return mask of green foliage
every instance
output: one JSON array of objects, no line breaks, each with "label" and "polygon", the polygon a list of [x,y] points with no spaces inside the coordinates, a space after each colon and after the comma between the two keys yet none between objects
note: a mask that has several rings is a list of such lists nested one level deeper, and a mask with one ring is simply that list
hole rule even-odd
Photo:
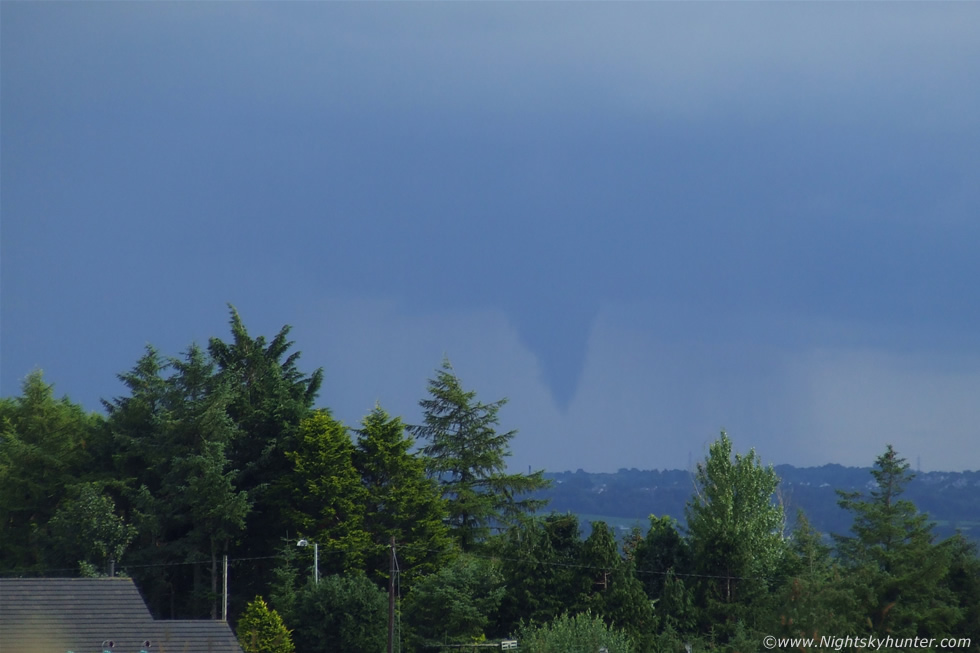
[{"label": "green foliage", "polygon": [[838,564],[832,556],[832,549],[824,543],[819,533],[815,531],[801,511],[791,538],[783,573],[784,583],[775,591],[769,633],[787,637],[819,637],[824,634],[862,631],[866,626],[857,618],[858,607]]},{"label": "green foliage", "polygon": [[589,585],[588,593],[583,599],[583,604],[595,614],[601,617],[608,623],[630,634],[633,641],[645,647],[645,637],[652,629],[654,620],[653,605],[636,576],[632,561],[625,560],[620,554],[616,540],[612,532],[604,522],[593,522],[591,535],[584,541],[580,566],[588,571]]},{"label": "green foliage", "polygon": [[549,486],[541,471],[529,474],[505,474],[506,458],[510,455],[509,443],[517,431],[497,433],[499,409],[507,402],[502,400],[488,404],[477,401],[475,391],[464,391],[449,361],[445,360],[434,378],[429,381],[429,398],[420,401],[424,416],[423,424],[412,428],[415,436],[429,443],[422,450],[428,461],[428,473],[441,482],[444,497],[448,500],[449,523],[464,551],[470,551],[488,535],[490,525],[511,522],[520,515],[535,511],[544,505],[543,501],[517,497]]},{"label": "green foliage", "polygon": [[505,591],[499,571],[490,561],[465,554],[461,555],[435,573],[418,580],[403,602],[402,613],[402,624],[408,630],[410,642],[417,646],[441,644],[467,643],[486,635],[486,631],[491,624]]},{"label": "green foliage", "polygon": [[62,503],[50,523],[51,536],[58,542],[52,548],[61,549],[64,559],[73,559],[81,563],[97,564],[104,567],[109,560],[118,561],[135,536],[136,528],[126,523],[124,519],[116,513],[114,499],[103,494],[97,483],[81,483],[71,490],[71,498]]},{"label": "green foliage", "polygon": [[44,560],[49,523],[63,500],[69,487],[93,476],[93,461],[87,447],[102,426],[99,416],[86,414],[81,407],[70,402],[68,398],[54,399],[53,386],[44,382],[41,371],[36,371],[26,377],[20,396],[0,403],[0,525],[3,535],[0,539],[0,557],[4,569],[31,570],[49,561]]},{"label": "green foliage", "polygon": [[371,578],[386,585],[389,574],[389,542],[395,538],[400,569],[407,570],[399,577],[402,590],[408,590],[414,578],[435,571],[446,557],[451,541],[445,522],[446,504],[435,481],[427,477],[424,462],[421,457],[410,452],[415,442],[406,433],[406,427],[399,418],[390,418],[379,405],[362,421],[353,455],[353,461],[365,492],[362,499],[365,505],[363,527],[375,545],[367,554],[366,567]]},{"label": "green foliage", "polygon": [[650,599],[660,599],[663,595],[668,573],[685,574],[689,572],[691,567],[691,553],[687,542],[680,534],[676,520],[666,516],[658,517],[650,515],[650,527],[645,537],[638,541],[633,556],[637,568],[640,572],[639,576]]},{"label": "green foliage", "polygon": [[767,597],[785,553],[782,535],[784,520],[782,507],[772,503],[779,481],[772,467],[762,467],[753,449],[746,455],[732,455],[732,442],[724,431],[711,446],[706,460],[698,464],[695,482],[695,493],[688,504],[687,513],[688,536],[694,563],[694,571],[698,574],[697,595],[703,609],[701,623],[704,628],[714,627],[722,642],[727,642],[734,634],[734,627],[740,621],[756,621],[757,610]]},{"label": "green foliage", "polygon": [[531,624],[542,624],[552,620],[567,610],[577,611],[591,581],[581,568],[582,550],[578,519],[575,515],[552,514],[544,518],[523,518],[494,543],[493,554],[499,561],[506,588],[499,611],[498,631],[511,633],[521,621]]},{"label": "green foliage", "polygon": [[[236,486],[227,453],[238,431],[226,412],[231,396],[227,386],[201,348],[191,345],[183,358],[163,359],[151,346],[129,373],[119,376],[132,394],[106,403],[109,414],[109,426],[116,444],[117,486],[127,511],[140,534],[132,561],[141,569],[134,576],[146,587],[144,591],[152,607],[171,605],[170,616],[218,616],[219,557],[243,531],[250,507],[248,495]],[[207,565],[207,582],[196,568],[168,566],[158,570],[144,566],[197,562]],[[189,599],[177,607],[169,596],[174,591]]]},{"label": "green foliage", "polygon": [[[20,397],[0,399],[0,571],[26,574],[75,567],[81,575],[100,575],[111,558],[133,576],[154,612],[163,618],[217,616],[220,555],[268,557],[290,537],[276,568],[259,561],[234,579],[232,601],[259,593],[271,596],[276,612],[257,599],[241,615],[246,650],[290,651],[286,626],[294,626],[300,651],[381,651],[386,640],[387,585],[390,539],[396,539],[403,601],[401,624],[409,647],[480,642],[519,630],[523,650],[576,651],[578,646],[639,651],[755,650],[761,633],[791,637],[840,633],[980,639],[980,563],[975,546],[960,536],[937,542],[933,525],[903,494],[913,475],[890,446],[872,471],[875,485],[868,494],[841,492],[840,503],[853,518],[852,531],[831,549],[801,514],[791,539],[782,540],[783,515],[773,498],[779,479],[754,456],[732,456],[732,444],[724,432],[697,470],[695,494],[688,503],[686,534],[669,517],[652,518],[645,537],[637,529],[620,552],[612,531],[598,520],[584,542],[575,515],[530,516],[542,504],[525,496],[544,485],[541,474],[506,474],[512,432],[498,433],[498,414],[505,401],[485,404],[463,388],[447,360],[430,383],[423,424],[410,430],[425,445],[420,452],[402,421],[376,406],[353,434],[327,411],[311,409],[323,373],[301,374],[284,327],[272,341],[250,336],[232,308],[232,343],[212,339],[207,351],[193,345],[178,358],[165,358],[150,346],[131,370],[119,376],[127,395],[105,402],[108,418],[88,414],[67,399],[56,400],[39,372],[27,376]],[[296,549],[297,534],[319,543],[322,581],[300,586],[310,576],[312,548]],[[653,479],[670,480],[669,499],[686,491],[687,480],[665,472]],[[567,473],[564,487],[588,488],[589,475]],[[648,483],[651,473],[621,469],[621,474]],[[630,505],[649,501],[649,492],[632,491]]]},{"label": "green foliage", "polygon": [[912,476],[907,462],[889,445],[872,470],[875,486],[867,498],[855,493],[840,492],[840,505],[855,516],[851,536],[837,537],[838,552],[847,568],[849,585],[857,598],[859,612],[875,634],[902,636],[944,637],[962,618],[947,581],[951,562],[950,546],[935,545],[929,516],[919,512],[911,502],[900,498]]},{"label": "green foliage", "polygon": [[237,625],[236,634],[244,653],[293,653],[295,649],[290,632],[286,627],[278,613],[269,607],[262,597],[258,596],[248,604]]},{"label": "green foliage", "polygon": [[297,565],[297,547],[295,542],[286,541],[281,548],[278,561],[272,573],[273,579],[269,585],[270,591],[270,602],[286,623],[295,623],[295,611],[299,600],[300,586],[299,580],[301,573]]},{"label": "green foliage", "polygon": [[679,533],[676,521],[666,516],[658,517],[650,515],[650,527],[646,535],[637,542],[633,554],[638,577],[648,597],[653,601],[654,613],[654,631],[660,634],[679,632],[687,633],[695,629],[696,619],[693,593],[686,579],[693,568],[689,543]]},{"label": "green foliage", "polygon": [[525,653],[593,653],[604,649],[610,653],[632,653],[635,649],[628,635],[620,630],[611,628],[599,617],[587,612],[573,616],[565,613],[548,623],[541,625],[521,625],[515,636],[519,643],[520,650]]},{"label": "green foliage", "polygon": [[386,593],[378,588],[364,574],[355,574],[325,576],[317,584],[309,583],[299,596],[295,612],[294,640],[298,650],[308,653],[334,653],[338,651],[380,652],[385,649],[387,642],[388,597]]},{"label": "green foliage", "polygon": [[[246,524],[238,551],[242,556],[268,556],[278,549],[282,538],[297,531],[296,525],[290,523],[291,489],[281,482],[291,471],[291,464],[284,452],[297,449],[296,437],[302,420],[309,416],[323,380],[323,369],[317,369],[307,376],[299,368],[300,351],[290,352],[293,344],[288,338],[291,327],[284,325],[272,339],[250,335],[236,309],[229,305],[231,338],[228,342],[215,338],[209,339],[208,352],[230,394],[226,412],[236,428],[236,435],[226,452],[231,470],[235,470],[234,486],[248,495],[253,507]],[[271,579],[266,573],[255,573],[242,581],[247,596],[260,593]]]},{"label": "green foliage", "polygon": [[945,579],[946,585],[955,597],[955,602],[960,614],[959,623],[952,628],[948,635],[959,637],[968,637],[975,643],[980,642],[980,558],[977,554],[977,544],[957,535],[942,544],[949,555],[949,571]]},{"label": "green foliage", "polygon": [[364,506],[369,496],[353,463],[354,446],[346,427],[330,415],[329,411],[319,409],[301,423],[298,436],[298,449],[287,454],[294,468],[284,480],[292,494],[291,520],[299,532],[319,543],[321,566],[325,573],[334,573],[363,568],[365,556],[371,548],[370,536],[364,529]]}]

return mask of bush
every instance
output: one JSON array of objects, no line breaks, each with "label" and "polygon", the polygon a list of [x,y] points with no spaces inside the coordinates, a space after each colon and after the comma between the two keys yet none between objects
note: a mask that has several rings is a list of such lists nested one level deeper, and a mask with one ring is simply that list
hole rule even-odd
[{"label": "bush", "polygon": [[521,625],[516,635],[522,653],[594,653],[603,648],[610,653],[631,653],[635,650],[629,637],[621,631],[610,628],[598,617],[586,612],[571,617],[566,613],[547,624],[536,626]]},{"label": "bush", "polygon": [[292,641],[291,634],[276,611],[270,608],[261,597],[257,597],[248,604],[238,624],[236,634],[244,653],[294,653],[294,645]]},{"label": "bush", "polygon": [[363,653],[383,652],[386,648],[388,603],[387,594],[376,586],[361,572],[347,575],[333,575],[322,578],[319,583],[307,585],[297,598],[295,640],[298,647],[304,653],[335,653],[339,651],[357,651]]}]

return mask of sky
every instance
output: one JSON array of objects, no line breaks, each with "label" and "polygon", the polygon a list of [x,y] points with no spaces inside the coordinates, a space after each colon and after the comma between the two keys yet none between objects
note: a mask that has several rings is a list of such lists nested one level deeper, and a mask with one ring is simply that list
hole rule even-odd
[{"label": "sky", "polygon": [[303,370],[325,369],[319,403],[353,426],[377,403],[412,424],[429,380],[447,356],[464,385],[486,402],[507,397],[500,428],[513,430],[511,468],[600,471],[689,468],[724,428],[742,452],[753,447],[767,464],[870,466],[889,443],[922,471],[980,469],[980,38],[980,3],[532,3],[0,2],[0,396],[15,396],[32,369],[89,411],[125,391],[115,376],[131,368],[149,343],[171,356],[213,336],[228,338],[228,303],[237,307],[251,333],[270,336],[289,323]]}]

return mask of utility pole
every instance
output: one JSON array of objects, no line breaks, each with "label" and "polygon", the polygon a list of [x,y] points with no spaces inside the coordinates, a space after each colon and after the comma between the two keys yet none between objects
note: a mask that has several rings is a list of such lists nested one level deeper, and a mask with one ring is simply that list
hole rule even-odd
[{"label": "utility pole", "polygon": [[227,623],[228,586],[228,558],[227,554],[223,554],[223,561],[222,584],[222,615],[221,620]]},{"label": "utility pole", "polygon": [[395,546],[395,537],[391,535],[390,545],[389,593],[387,653],[393,653],[394,633],[395,597],[395,579],[396,569]]}]

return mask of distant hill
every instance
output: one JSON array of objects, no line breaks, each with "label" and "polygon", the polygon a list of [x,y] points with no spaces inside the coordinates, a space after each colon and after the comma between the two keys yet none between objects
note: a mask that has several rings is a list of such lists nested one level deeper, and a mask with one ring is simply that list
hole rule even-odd
[{"label": "distant hill", "polygon": [[[553,480],[553,487],[535,495],[549,500],[547,511],[569,512],[579,515],[583,521],[603,520],[622,530],[638,525],[645,533],[649,515],[668,515],[685,524],[684,508],[692,493],[693,477],[691,472],[679,470],[652,470],[622,469],[614,473],[591,473],[580,470],[573,472],[546,473],[545,477]],[[838,507],[836,490],[867,492],[874,487],[870,469],[829,464],[821,467],[798,468],[790,465],[774,466],[781,480],[779,492],[791,526],[798,509],[802,509],[815,528],[824,533],[848,534],[851,524],[851,514]],[[927,513],[936,525],[935,531],[939,537],[948,537],[958,530],[975,541],[980,541],[980,471],[967,472],[928,472],[916,474],[902,498],[912,501],[920,511]]]}]

